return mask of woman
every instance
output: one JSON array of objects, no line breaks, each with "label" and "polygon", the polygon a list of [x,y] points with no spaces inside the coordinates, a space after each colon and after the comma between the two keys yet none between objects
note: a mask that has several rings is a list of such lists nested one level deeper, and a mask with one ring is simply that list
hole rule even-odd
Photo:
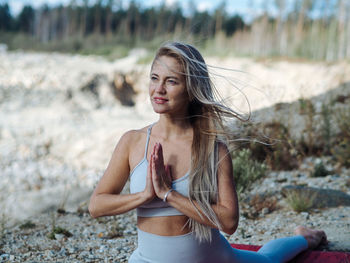
[{"label": "woman", "polygon": [[[298,227],[295,236],[271,241],[256,252],[233,249],[224,237],[220,234],[219,230],[232,235],[238,226],[239,214],[237,195],[235,189],[232,164],[228,149],[223,139],[225,134],[223,122],[226,117],[240,117],[235,112],[221,104],[214,97],[213,85],[210,80],[207,67],[200,53],[193,46],[175,42],[164,44],[158,51],[151,67],[149,90],[150,99],[155,112],[159,114],[159,121],[140,130],[133,130],[124,134],[115,149],[110,162],[91,198],[89,210],[93,217],[121,214],[137,208],[138,245],[128,262],[285,262],[307,248],[313,248],[326,239],[324,232]],[[129,177],[130,179],[130,194],[120,194]]]}]

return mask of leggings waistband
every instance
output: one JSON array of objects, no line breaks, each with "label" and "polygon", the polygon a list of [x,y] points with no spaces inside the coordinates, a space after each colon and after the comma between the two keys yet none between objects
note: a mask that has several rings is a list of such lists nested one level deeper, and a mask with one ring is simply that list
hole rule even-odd
[{"label": "leggings waistband", "polygon": [[[183,235],[173,236],[162,236],[142,231],[143,230],[138,229],[138,248],[139,252],[143,257],[151,259],[155,261],[160,260],[166,258],[175,258],[177,262],[191,262],[191,260],[196,261],[196,260],[206,254],[204,252],[213,244],[209,242],[200,243],[195,237],[194,233],[192,232]],[[212,232],[213,236],[213,242],[216,238],[215,237],[221,234],[217,231],[213,230]],[[186,259],[182,259],[182,257],[186,257]]]}]

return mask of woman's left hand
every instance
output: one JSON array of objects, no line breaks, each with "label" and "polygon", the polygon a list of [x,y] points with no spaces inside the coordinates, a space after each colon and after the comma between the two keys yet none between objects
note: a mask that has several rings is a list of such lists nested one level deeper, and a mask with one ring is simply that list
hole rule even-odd
[{"label": "woman's left hand", "polygon": [[164,165],[162,146],[160,143],[156,143],[154,147],[153,152],[151,155],[152,161],[152,180],[155,192],[158,198],[163,199],[165,194],[172,188],[171,185],[172,181],[170,169],[170,166],[166,165]]}]

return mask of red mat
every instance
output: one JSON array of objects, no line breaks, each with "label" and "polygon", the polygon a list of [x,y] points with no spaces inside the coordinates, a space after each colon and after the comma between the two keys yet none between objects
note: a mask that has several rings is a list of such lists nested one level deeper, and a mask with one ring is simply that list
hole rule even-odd
[{"label": "red mat", "polygon": [[[294,263],[350,263],[350,253],[344,252],[325,251],[307,250],[307,251],[300,253],[296,258],[289,262]],[[251,245],[237,244],[231,244],[232,247],[239,249],[241,249],[253,251],[257,251],[260,247],[260,246]]]}]

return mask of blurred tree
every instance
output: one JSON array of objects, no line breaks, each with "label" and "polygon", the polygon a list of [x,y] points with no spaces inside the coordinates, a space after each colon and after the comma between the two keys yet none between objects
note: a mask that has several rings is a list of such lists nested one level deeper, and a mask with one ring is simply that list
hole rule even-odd
[{"label": "blurred tree", "polygon": [[217,34],[222,31],[222,28],[223,22],[225,18],[226,12],[225,13],[226,7],[226,2],[227,1],[223,0],[218,6],[215,11],[215,34]]},{"label": "blurred tree", "polygon": [[284,21],[283,17],[286,10],[286,0],[274,0],[275,6],[277,7],[278,13],[275,25],[275,44],[279,55],[285,50],[288,48],[285,46],[287,43],[286,38],[284,38],[286,35],[284,31]]},{"label": "blurred tree", "polygon": [[237,15],[233,15],[235,16],[228,17],[225,21],[223,25],[223,28],[227,36],[231,36],[238,30],[243,30],[243,29],[245,25],[244,21],[241,16]]},{"label": "blurred tree", "polygon": [[[33,34],[33,25],[35,12],[32,6],[30,5],[25,5],[22,9],[18,16],[17,21],[17,26],[18,30],[26,33]],[[0,17],[2,17],[1,14]]]},{"label": "blurred tree", "polygon": [[[309,58],[333,60],[346,58],[350,58],[350,0],[248,0],[249,12],[246,18],[250,23],[246,23],[241,16],[228,14],[225,0],[218,3],[215,10],[209,11],[198,11],[195,0],[189,0],[184,7],[180,1],[171,2],[163,0],[160,5],[146,8],[137,0],[70,0],[69,5],[60,5],[50,8],[46,5],[35,9],[29,5],[24,6],[18,16],[13,18],[6,0],[0,1],[0,31],[6,31],[23,32],[34,35],[37,39],[43,42],[64,40],[76,36],[80,38],[86,37],[92,34],[109,37],[113,35],[129,44],[131,39],[149,40],[174,34],[177,38],[189,40],[208,40],[215,37],[215,46],[218,50],[229,43],[239,48],[239,52],[246,54],[252,54],[261,56],[278,55],[305,56]],[[85,43],[79,38],[73,46],[80,47]],[[127,1],[129,6],[124,7]],[[95,41],[97,37],[90,40]]]},{"label": "blurred tree", "polygon": [[296,39],[302,39],[303,35],[304,28],[305,24],[305,20],[306,18],[312,10],[315,5],[316,0],[295,0],[295,6],[297,10],[296,11],[298,14],[298,18],[296,28]]},{"label": "blurred tree", "polygon": [[64,32],[68,32],[63,36],[66,37],[71,36],[76,34],[78,32],[79,26],[78,7],[77,0],[71,0],[69,5],[61,12],[61,18],[63,21]]},{"label": "blurred tree", "polygon": [[138,32],[139,24],[139,20],[140,16],[139,13],[139,9],[140,9],[136,2],[137,1],[132,0],[129,5],[129,7],[127,11],[127,15],[126,20],[127,18],[126,25],[126,35],[130,37],[135,36]]},{"label": "blurred tree", "polygon": [[350,58],[350,3],[349,0],[346,4],[346,15],[347,13],[346,22],[346,36],[347,34],[346,43],[346,47],[345,56],[346,58]]},{"label": "blurred tree", "polygon": [[50,15],[51,11],[48,5],[46,4],[45,4],[39,8],[35,13],[34,33],[37,38],[42,42],[45,43],[49,41],[50,39],[50,35],[51,17]]},{"label": "blurred tree", "polygon": [[346,37],[345,32],[346,34],[345,27],[347,17],[346,12],[345,1],[343,0],[338,0],[338,14],[337,19],[338,17],[337,33],[339,41],[338,44],[338,50],[337,59],[341,59],[344,57],[346,49]]},{"label": "blurred tree", "polygon": [[106,9],[105,28],[106,36],[109,37],[111,36],[112,32],[112,15],[113,9],[112,11],[114,4],[115,0],[108,0],[107,3]]},{"label": "blurred tree", "polygon": [[112,26],[117,34],[124,34],[125,32],[125,22],[127,14],[127,12],[120,6],[117,11],[113,13]]},{"label": "blurred tree", "polygon": [[157,19],[155,31],[156,35],[160,35],[164,33],[165,24],[167,19],[167,12],[166,8],[165,1],[163,1],[158,10],[156,11],[158,11],[156,15]]},{"label": "blurred tree", "polygon": [[93,5],[94,13],[94,25],[93,30],[94,34],[95,34],[99,35],[101,31],[101,18],[102,0],[97,0],[94,6]]},{"label": "blurred tree", "polygon": [[9,6],[6,2],[5,4],[0,4],[0,30],[5,31],[9,31],[13,29],[14,20],[11,14]]},{"label": "blurred tree", "polygon": [[88,15],[89,0],[83,0],[83,11],[81,16],[80,17],[80,23],[79,34],[81,37],[85,36],[86,32],[86,27]]}]

